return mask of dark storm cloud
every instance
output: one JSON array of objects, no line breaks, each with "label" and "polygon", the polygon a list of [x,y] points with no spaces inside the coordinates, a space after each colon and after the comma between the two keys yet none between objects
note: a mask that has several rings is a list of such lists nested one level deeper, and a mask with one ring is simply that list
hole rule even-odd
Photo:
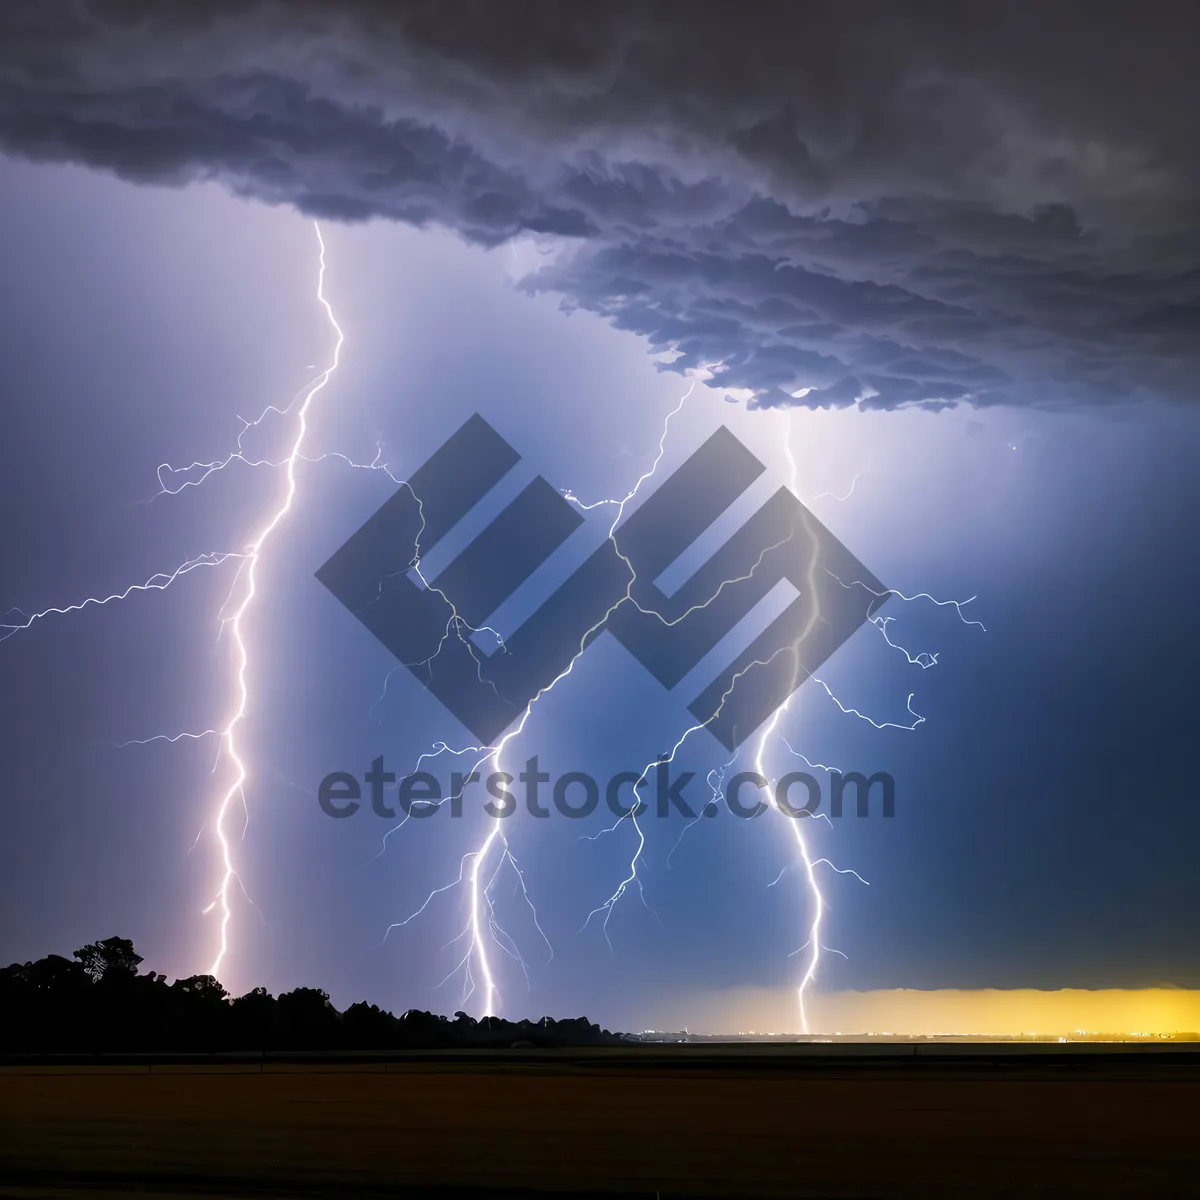
[{"label": "dark storm cloud", "polygon": [[1192,398],[1200,304],[1200,87],[1192,58],[1200,23],[1195,6],[1040,3],[988,14],[977,5],[613,3],[218,3],[34,0],[0,7],[0,145],[15,155],[101,167],[133,180],[174,183],[213,178],[242,193],[325,217],[443,224],[486,246],[526,231],[568,240],[524,286],[551,290],[678,354],[676,366],[712,365],[725,387],[750,389],[761,405],[1105,404],[1150,397]]}]

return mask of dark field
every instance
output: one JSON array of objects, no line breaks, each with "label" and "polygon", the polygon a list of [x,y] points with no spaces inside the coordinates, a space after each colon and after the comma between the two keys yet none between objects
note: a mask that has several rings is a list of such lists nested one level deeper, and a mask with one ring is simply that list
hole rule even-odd
[{"label": "dark field", "polygon": [[650,1046],[616,1050],[469,1053],[350,1059],[243,1059],[221,1062],[32,1063],[0,1066],[0,1192],[7,1196],[219,1196],[430,1195],[521,1195],[536,1191],[673,1196],[1094,1195],[1194,1194],[1200,1175],[1200,1055],[1175,1048],[845,1046]]}]

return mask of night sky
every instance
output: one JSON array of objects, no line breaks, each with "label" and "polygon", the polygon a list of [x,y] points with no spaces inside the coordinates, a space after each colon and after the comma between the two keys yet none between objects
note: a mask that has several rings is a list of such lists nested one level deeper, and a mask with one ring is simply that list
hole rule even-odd
[{"label": "night sky", "polygon": [[[219,947],[221,861],[214,816],[234,770],[218,735],[236,704],[235,639],[219,619],[244,559],[199,566],[166,587],[31,621],[33,614],[118,594],[204,554],[242,553],[281,503],[298,410],[286,407],[331,365],[335,333],[316,295],[321,232],[325,296],[345,337],[337,370],[314,398],[294,502],[262,553],[244,625],[249,699],[237,736],[249,780],[225,822],[237,867],[221,980],[232,990],[323,986],[337,1002],[482,1012],[464,887],[439,892],[487,829],[480,798],[398,830],[365,808],[346,821],[322,814],[315,793],[328,772],[363,773],[378,754],[401,774],[436,743],[470,747],[474,739],[314,578],[317,568],[473,413],[481,413],[522,457],[476,518],[494,515],[537,473],[586,502],[625,495],[662,452],[662,478],[724,424],[767,465],[765,476],[702,545],[697,564],[793,474],[798,497],[891,589],[969,605],[891,599],[885,631],[866,625],[818,672],[841,703],[810,681],[796,695],[765,750],[773,775],[816,762],[895,777],[896,814],[809,824],[817,866],[826,909],[809,1015],[820,1030],[858,1019],[848,992],[882,993],[866,1020],[886,1028],[890,989],[1200,989],[1194,715],[1200,435],[1200,103],[1194,7],[1054,3],[993,14],[962,5],[473,4],[48,2],[0,7],[0,605],[0,780],[0,961],[26,960],[119,933],[171,977],[209,970]],[[495,879],[495,913],[528,967],[488,937],[502,1014],[587,1014],[614,1027],[794,1028],[813,902],[783,818],[648,821],[637,889],[582,928],[626,875],[637,837],[602,814],[586,821],[513,817],[504,828],[538,922],[510,863]],[[696,688],[666,691],[607,635],[537,707],[509,754],[555,772],[636,770],[678,741]],[[592,509],[559,555],[497,618],[508,634],[606,537],[612,506]],[[702,729],[678,753],[700,779],[730,756]],[[775,612],[751,614],[728,658]]]}]

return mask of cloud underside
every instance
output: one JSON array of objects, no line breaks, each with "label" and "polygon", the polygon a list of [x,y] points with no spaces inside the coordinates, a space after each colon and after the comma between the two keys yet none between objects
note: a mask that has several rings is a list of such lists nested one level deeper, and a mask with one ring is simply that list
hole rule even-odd
[{"label": "cloud underside", "polygon": [[298,3],[43,0],[0,7],[0,148],[15,156],[102,168],[132,181],[168,184],[217,179],[238,193],[334,220],[384,219],[446,227],[483,246],[530,234],[554,249],[521,286],[552,292],[673,354],[674,369],[708,367],[715,383],[761,406],[1115,405],[1152,399],[1190,401],[1200,344],[1200,139],[1194,137],[1200,90],[1187,47],[1196,44],[1198,9],[1139,11],[1101,3],[1006,6],[996,15],[968,5],[714,4]]}]

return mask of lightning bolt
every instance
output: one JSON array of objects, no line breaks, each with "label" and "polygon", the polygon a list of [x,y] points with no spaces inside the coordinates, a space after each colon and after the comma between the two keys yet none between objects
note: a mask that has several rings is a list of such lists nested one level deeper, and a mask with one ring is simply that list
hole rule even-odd
[{"label": "lightning bolt", "polygon": [[[805,994],[815,982],[820,962],[822,928],[827,904],[816,873],[818,865],[829,860],[814,860],[800,819],[786,815],[779,806],[774,786],[767,790],[773,805],[791,828],[811,903],[811,913],[807,946],[811,951],[796,993],[802,1032],[810,1033]],[[757,773],[771,782],[765,762],[767,747],[789,707],[803,668],[801,655],[804,642],[820,620],[819,594],[816,584],[818,541],[809,524],[806,509],[800,508],[812,549],[807,569],[807,582],[814,601],[808,622],[788,651],[793,664],[788,696],[772,715],[759,736],[754,760]],[[798,471],[791,445],[791,419],[785,415],[787,427],[784,443],[789,470],[789,486],[794,494],[798,489]]]},{"label": "lightning bolt", "polygon": [[[474,993],[476,967],[483,990],[482,1016],[490,1016],[496,1013],[498,990],[489,952],[489,940],[506,946],[512,942],[497,924],[487,884],[481,887],[482,870],[497,843],[501,847],[497,871],[507,863],[516,871],[524,898],[538,919],[525,886],[525,880],[499,824],[503,817],[498,815],[490,820],[483,841],[461,859],[458,878],[429,894],[422,906],[405,920],[392,924],[385,933],[407,924],[427,908],[434,898],[463,883],[467,885],[469,910],[468,924],[460,937],[468,941],[466,952],[457,969],[465,969],[467,985],[463,1003]],[[617,510],[606,536],[631,574],[624,592],[580,638],[579,648],[566,667],[532,697],[514,726],[476,762],[473,772],[489,763],[493,773],[508,774],[502,770],[502,753],[521,734],[539,701],[570,675],[591,640],[620,606],[631,599],[637,572],[616,543],[615,532],[627,507],[647,480],[653,477],[663,458],[671,420],[677,415],[694,390],[696,379],[666,416],[654,461],[623,497],[583,505],[567,490],[565,496],[586,511],[611,504]],[[538,924],[539,933],[549,943]]]},{"label": "lightning bolt", "polygon": [[[756,773],[769,780],[768,794],[772,805],[784,818],[792,832],[799,865],[810,901],[808,938],[794,954],[809,951],[796,992],[802,1032],[811,1033],[806,997],[816,983],[823,950],[846,956],[821,942],[828,905],[816,870],[824,865],[839,875],[851,875],[868,887],[870,883],[854,870],[838,867],[828,857],[813,858],[803,820],[785,813],[779,805],[766,763],[767,749],[791,703],[803,668],[802,653],[805,640],[821,619],[816,574],[820,568],[844,587],[863,586],[859,581],[848,584],[817,563],[818,541],[808,521],[807,511],[801,508],[802,518],[810,536],[813,553],[808,562],[807,582],[815,603],[808,623],[789,650],[794,668],[788,695],[763,728],[757,742],[754,759]],[[906,700],[907,711],[914,719],[911,724],[879,721],[842,702],[824,681],[813,675],[812,680],[819,685],[842,712],[860,718],[878,729],[915,730],[926,719],[912,710],[912,693]],[[953,606],[963,624],[984,626],[964,616],[962,606],[970,601],[938,600],[926,592],[911,596],[892,589],[882,592],[867,588],[875,597],[894,596],[908,603],[922,598],[940,607]],[[888,645],[903,652],[909,664],[927,669],[937,664],[937,655],[925,652],[915,655],[889,638],[886,625],[894,618],[870,617]],[[790,416],[783,414],[790,426],[783,440],[789,471],[789,487],[795,495],[798,491],[797,466],[791,446]],[[778,735],[788,751],[812,767],[830,773],[831,767],[812,762],[794,749],[784,736]],[[845,495],[834,499],[849,499],[862,472],[858,473]],[[774,886],[789,868],[785,867],[769,886]]]},{"label": "lightning bolt", "polygon": [[[779,806],[766,763],[767,748],[789,708],[803,669],[802,650],[809,635],[822,619],[818,602],[794,643],[771,656],[770,662],[781,653],[788,653],[793,663],[791,686],[788,695],[762,728],[754,754],[755,771],[767,780],[771,804],[789,824],[811,904],[807,941],[794,954],[810,950],[796,993],[802,1032],[811,1033],[806,997],[816,981],[823,950],[845,956],[821,942],[827,904],[817,872],[822,865],[841,875],[851,875],[865,885],[869,882],[852,869],[839,867],[827,857],[813,857],[801,819],[784,813]],[[595,917],[603,915],[603,929],[607,941],[609,921],[616,904],[634,886],[644,901],[638,866],[646,846],[645,834],[637,820],[637,805],[594,838],[613,831],[628,818],[637,838],[628,873],[606,901],[589,912],[584,927]],[[635,786],[635,791],[648,777],[649,771],[660,763],[672,763],[687,739],[717,718],[742,675],[755,666],[767,663],[750,663],[734,677],[710,718],[685,730],[669,753],[647,764]],[[876,728],[916,729],[925,719],[912,709],[912,694],[905,703],[913,723],[880,722],[841,701],[821,678],[812,677],[842,712],[860,718]],[[800,509],[812,549],[807,570],[809,593],[818,598],[817,578],[819,542],[804,509]],[[970,601],[940,601],[924,592],[914,597],[893,591],[889,593],[907,601],[926,599],[939,606],[953,605],[964,623],[981,625],[962,616],[962,605]],[[798,492],[797,466],[791,447],[790,416],[788,434],[783,440],[789,469],[789,485],[794,495]],[[726,773],[737,757],[736,753],[730,760],[709,772],[707,779],[715,801]],[[904,650],[910,663],[927,667],[936,664],[936,655],[913,656]],[[685,826],[668,856],[668,863],[687,831],[702,818],[697,816]],[[903,649],[890,640],[885,622],[878,624],[888,645]],[[791,753],[797,754],[786,740],[782,739]],[[828,772],[831,768],[809,763]],[[844,498],[852,495],[854,483]]]},{"label": "lightning bolt", "polygon": [[[258,574],[263,555],[292,508],[297,494],[299,464],[334,458],[360,469],[383,470],[395,479],[380,461],[381,450],[373,463],[363,464],[335,451],[311,457],[305,453],[311,407],[338,368],[344,335],[325,294],[326,248],[319,224],[313,223],[319,252],[316,297],[336,337],[331,362],[283,408],[270,405],[254,420],[242,419],[234,450],[223,458],[179,467],[161,463],[156,472],[158,491],[148,499],[177,495],[186,488],[201,486],[211,476],[237,463],[252,467],[270,467],[283,469],[283,487],[278,502],[243,551],[208,552],[189,559],[171,571],[156,573],[144,581],[106,595],[90,596],[76,603],[48,608],[30,615],[14,609],[0,626],[0,642],[46,619],[119,603],[140,593],[165,591],[199,568],[218,567],[231,559],[239,564],[218,620],[220,630],[230,632],[234,650],[231,711],[219,728],[164,734],[112,743],[117,748],[217,737],[219,744],[216,767],[225,758],[233,764],[233,778],[217,802],[211,821],[219,853],[220,881],[214,898],[203,912],[220,912],[219,945],[209,971],[217,976],[229,950],[232,890],[235,884],[245,892],[236,863],[228,825],[231,809],[239,802],[248,820],[246,789],[251,774],[238,737],[251,702],[249,682],[251,659],[246,629],[259,593]],[[249,457],[244,446],[245,435],[271,416],[293,419],[294,429],[288,453],[279,460]]]},{"label": "lightning bolt", "polygon": [[292,508],[297,492],[297,470],[308,434],[310,408],[338,368],[344,335],[325,294],[326,248],[318,223],[313,223],[319,247],[319,265],[316,295],[336,336],[331,362],[302,395],[295,412],[295,430],[290,452],[283,461],[285,483],[279,503],[249,544],[231,592],[232,612],[221,616],[222,626],[229,629],[235,649],[235,697],[232,711],[219,733],[223,753],[234,766],[234,776],[217,805],[213,820],[214,835],[218,844],[222,873],[216,895],[204,912],[220,912],[219,947],[208,973],[218,976],[229,947],[229,930],[232,917],[231,890],[235,883],[242,886],[226,824],[232,807],[239,802],[248,822],[249,814],[245,790],[250,775],[237,738],[250,703],[249,677],[250,661],[245,625],[258,595],[258,569],[265,550]]}]

